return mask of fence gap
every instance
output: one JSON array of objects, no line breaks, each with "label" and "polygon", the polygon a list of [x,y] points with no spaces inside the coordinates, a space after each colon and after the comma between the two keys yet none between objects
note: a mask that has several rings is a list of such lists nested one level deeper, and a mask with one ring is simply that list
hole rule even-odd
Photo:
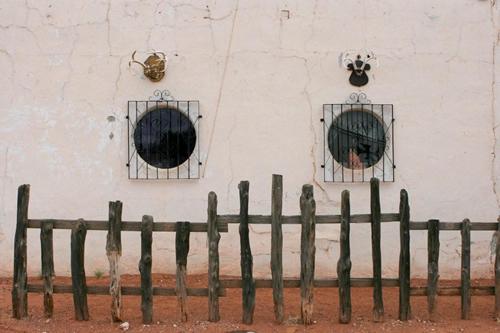
[{"label": "fence gap", "polygon": [[439,251],[440,247],[439,234],[439,220],[428,220],[428,266],[427,289],[427,295],[428,309],[429,315],[431,320],[435,320],[435,312],[437,300],[438,283],[439,275]]},{"label": "fence gap", "polygon": [[273,297],[275,318],[277,322],[281,323],[284,319],[284,307],[283,284],[283,275],[282,252],[283,243],[282,236],[282,202],[283,192],[282,175],[272,175],[272,189],[271,212],[271,267],[272,277]]},{"label": "fence gap", "polygon": [[14,267],[12,295],[12,304],[13,318],[20,319],[28,316],[27,303],[27,229],[28,213],[30,186],[26,184],[18,187],[17,206],[17,214],[16,229],[14,243]]},{"label": "fence gap", "polygon": [[181,317],[181,321],[186,322],[188,318],[187,311],[187,258],[189,251],[190,227],[190,222],[177,222],[176,225],[176,286],[176,291]]},{"label": "fence gap", "polygon": [[301,300],[301,317],[303,324],[307,325],[312,324],[312,320],[314,300],[314,281],[315,259],[315,216],[316,204],[314,198],[313,189],[313,185],[304,185],[302,188],[302,194],[300,198],[301,222],[301,271],[300,278]]},{"label": "fence gap", "polygon": [[350,273],[352,264],[350,258],[350,191],[344,190],[341,196],[341,215],[340,238],[340,254],[337,266],[337,272],[339,287],[339,322],[345,324],[350,322],[352,309],[351,302],[351,293],[350,286],[351,282]]},{"label": "fence gap", "polygon": [[495,233],[496,241],[496,254],[494,272],[495,270],[495,319],[500,322],[500,215],[497,220],[498,224],[496,234]]},{"label": "fence gap", "polygon": [[400,193],[400,206],[399,210],[400,218],[400,248],[399,271],[399,319],[403,321],[409,320],[411,317],[410,294],[410,230],[409,226],[410,220],[410,209],[408,199],[408,194],[406,190],[402,189]]},{"label": "fence gap", "polygon": [[249,238],[248,217],[249,195],[249,181],[241,181],[238,185],[240,201],[240,223],[239,227],[240,241],[240,253],[241,259],[240,263],[241,269],[242,291],[242,322],[247,325],[252,324],[255,305],[255,282],[253,278],[253,260]]},{"label": "fence gap", "polygon": [[53,314],[53,279],[55,275],[54,271],[53,250],[53,220],[44,220],[41,225],[40,237],[41,247],[41,269],[43,281],[44,307],[44,314],[46,318],[51,318]]},{"label": "fence gap", "polygon": [[462,240],[461,263],[461,318],[466,320],[470,318],[471,297],[470,286],[470,238],[471,224],[469,219],[464,219],[462,223],[461,236]]},{"label": "fence gap", "polygon": [[152,243],[153,221],[153,216],[144,215],[142,219],[141,228],[141,258],[139,264],[139,269],[141,277],[141,307],[143,324],[151,324],[153,321],[153,293],[151,272],[152,264]]},{"label": "fence gap", "polygon": [[209,315],[209,321],[216,322],[220,320],[219,307],[219,291],[220,287],[219,274],[219,252],[218,248],[219,244],[220,236],[217,223],[217,197],[214,192],[210,192],[208,196],[208,210],[207,233],[209,249],[208,262],[208,293]]},{"label": "fence gap", "polygon": [[121,286],[119,266],[119,261],[122,253],[121,236],[122,212],[122,202],[118,201],[113,202],[109,202],[109,214],[108,229],[106,247],[106,252],[109,263],[110,285],[109,289],[112,300],[111,307],[111,317],[114,322],[121,322],[121,310],[122,306],[121,293]]},{"label": "fence gap", "polygon": [[375,178],[370,179],[371,205],[371,225],[372,247],[373,282],[373,300],[374,304],[373,309],[373,320],[376,322],[384,322],[384,311],[382,285],[382,267],[381,244],[381,208],[380,201],[379,180]]},{"label": "fence gap", "polygon": [[86,278],[84,264],[85,242],[87,228],[84,220],[80,219],[74,226],[71,232],[71,262],[72,284],[74,307],[75,315],[75,319],[80,321],[89,319],[89,315],[87,301],[87,293]]}]

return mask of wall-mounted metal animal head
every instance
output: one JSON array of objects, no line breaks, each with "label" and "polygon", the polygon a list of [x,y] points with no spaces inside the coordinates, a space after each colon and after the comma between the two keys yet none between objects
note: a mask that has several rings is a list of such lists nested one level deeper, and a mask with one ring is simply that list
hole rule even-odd
[{"label": "wall-mounted metal animal head", "polygon": [[134,51],[132,55],[132,60],[129,61],[129,67],[132,63],[136,63],[142,66],[143,68],[144,75],[152,81],[157,82],[161,80],[164,77],[166,69],[166,55],[162,52],[153,51],[143,63],[139,62],[140,61],[135,60],[135,55],[137,51]]},{"label": "wall-mounted metal animal head", "polygon": [[373,52],[366,52],[365,54],[349,52],[347,52],[342,55],[342,63],[348,70],[352,72],[350,76],[349,81],[352,85],[359,87],[363,86],[367,84],[369,80],[368,76],[365,72],[371,69],[369,62],[376,60],[376,58]]}]

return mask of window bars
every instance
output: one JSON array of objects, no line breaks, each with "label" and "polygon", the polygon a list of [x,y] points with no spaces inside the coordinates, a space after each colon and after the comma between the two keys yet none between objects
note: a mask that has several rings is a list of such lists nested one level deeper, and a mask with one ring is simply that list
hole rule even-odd
[{"label": "window bars", "polygon": [[173,100],[168,91],[158,91],[148,100],[138,101],[128,101],[128,111],[127,115],[128,125],[127,137],[128,141],[128,179],[198,179],[200,174],[199,121],[202,117],[199,110],[199,102],[191,100],[185,101]]},{"label": "window bars", "polygon": [[393,182],[395,165],[394,160],[394,120],[392,104],[373,104],[366,97],[364,93],[357,94],[353,92],[345,104],[323,104],[323,139],[324,160],[323,165],[325,182],[367,182],[373,177],[385,182]]}]

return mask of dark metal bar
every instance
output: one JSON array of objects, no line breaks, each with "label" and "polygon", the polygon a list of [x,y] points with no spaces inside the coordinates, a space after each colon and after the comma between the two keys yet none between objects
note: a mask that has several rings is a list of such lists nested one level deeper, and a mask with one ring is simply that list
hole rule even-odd
[{"label": "dark metal bar", "polygon": [[[337,278],[332,279],[317,279],[313,281],[314,288],[334,288],[339,287],[339,282]],[[351,278],[351,287],[359,288],[374,287],[374,280],[371,278]],[[225,288],[242,288],[242,283],[241,279],[223,279],[221,282],[221,286]],[[300,279],[288,278],[283,280],[283,288],[300,288]],[[272,288],[272,279],[255,279],[255,288]],[[399,286],[399,279],[395,278],[382,278],[382,286],[387,287],[395,287]]]},{"label": "dark metal bar", "polygon": [[439,274],[439,251],[440,247],[439,236],[439,220],[429,220],[428,239],[428,269],[427,288],[428,293],[427,295],[428,309],[429,315],[433,320],[435,316],[436,302]]},{"label": "dark metal bar", "polygon": [[471,302],[470,283],[470,247],[471,243],[470,238],[471,224],[469,220],[465,219],[462,225],[461,236],[462,240],[461,261],[461,319],[469,319],[470,315]]}]

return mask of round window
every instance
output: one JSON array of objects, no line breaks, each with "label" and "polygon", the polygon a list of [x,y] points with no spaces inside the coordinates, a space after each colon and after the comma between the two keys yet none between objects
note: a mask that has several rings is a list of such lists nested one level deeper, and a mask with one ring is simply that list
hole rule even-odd
[{"label": "round window", "polygon": [[149,164],[155,167],[165,169],[178,166],[185,162],[193,152],[196,145],[196,133],[194,125],[186,115],[177,109],[168,107],[159,107],[146,113],[138,120],[133,135],[137,152],[142,159]]},{"label": "round window", "polygon": [[362,110],[355,110],[342,113],[334,119],[328,131],[328,147],[335,160],[344,167],[352,169],[361,169],[370,167],[377,163],[383,156],[386,145],[384,126],[377,116],[370,112]]}]

